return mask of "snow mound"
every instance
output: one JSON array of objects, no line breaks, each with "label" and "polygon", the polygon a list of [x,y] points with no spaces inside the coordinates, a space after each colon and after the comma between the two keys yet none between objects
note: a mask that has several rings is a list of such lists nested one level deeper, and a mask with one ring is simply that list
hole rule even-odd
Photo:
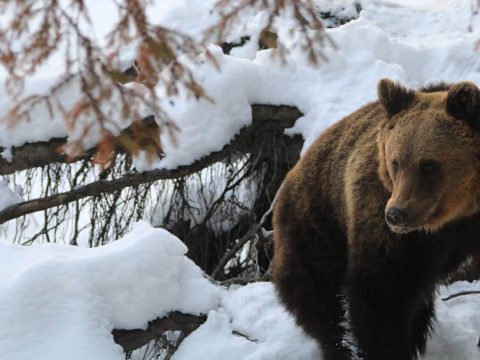
[{"label": "snow mound", "polygon": [[187,250],[183,243],[165,230],[153,228],[145,222],[140,222],[124,238],[99,248],[90,249],[61,245],[45,245],[26,247],[15,245],[0,244],[0,338],[1,358],[21,360],[26,359],[120,359],[124,356],[121,347],[115,344],[111,333],[113,329],[129,329],[145,327],[148,321],[165,315],[174,310],[195,314],[205,313],[218,306],[220,290],[208,281],[197,266],[184,256]]}]

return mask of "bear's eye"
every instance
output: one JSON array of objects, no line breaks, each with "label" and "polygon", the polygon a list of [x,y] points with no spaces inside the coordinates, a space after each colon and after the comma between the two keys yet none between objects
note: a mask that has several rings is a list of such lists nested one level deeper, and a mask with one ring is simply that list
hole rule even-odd
[{"label": "bear's eye", "polygon": [[420,167],[420,172],[425,175],[427,175],[435,173],[439,166],[439,164],[438,163],[434,161],[428,160],[429,161],[425,161],[421,162]]},{"label": "bear's eye", "polygon": [[392,160],[392,169],[394,174],[396,174],[398,171],[398,163],[395,159],[393,162]]}]

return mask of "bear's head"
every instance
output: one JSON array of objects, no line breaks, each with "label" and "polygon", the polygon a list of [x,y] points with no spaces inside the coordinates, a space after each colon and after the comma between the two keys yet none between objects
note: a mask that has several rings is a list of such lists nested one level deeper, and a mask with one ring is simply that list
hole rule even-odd
[{"label": "bear's head", "polygon": [[392,231],[402,233],[415,230],[436,231],[444,225],[455,220],[473,215],[480,210],[480,90],[472,82],[462,82],[451,85],[442,84],[425,88],[419,91],[408,89],[388,79],[384,79],[379,82],[378,89],[379,100],[385,110],[385,116],[378,139],[379,157],[379,175],[385,187],[392,194],[385,207],[385,218]]}]

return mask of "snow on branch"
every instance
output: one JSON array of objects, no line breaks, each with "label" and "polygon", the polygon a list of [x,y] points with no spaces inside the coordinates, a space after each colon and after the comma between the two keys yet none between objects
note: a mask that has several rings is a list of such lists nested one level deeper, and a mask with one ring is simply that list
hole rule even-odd
[{"label": "snow on branch", "polygon": [[[99,180],[86,185],[77,187],[69,191],[41,198],[15,204],[0,212],[0,223],[25,215],[57,206],[62,205],[90,196],[111,193],[129,187],[164,179],[171,179],[183,177],[194,173],[225,158],[235,152],[261,154],[260,158],[273,156],[270,152],[277,146],[285,129],[291,127],[302,114],[297,108],[288,106],[252,105],[252,125],[242,129],[232,142],[219,151],[213,152],[189,165],[179,167],[172,170],[161,169],[139,173],[132,173],[113,180]],[[11,165],[4,160],[0,161],[0,174],[3,174],[35,166],[45,165],[54,162],[66,162],[67,158],[62,154],[56,152],[59,146],[65,143],[67,139],[55,139],[50,142],[44,142],[25,145],[12,151],[13,159]],[[284,137],[283,142],[297,143],[301,147],[301,141]],[[91,149],[83,157],[92,155],[96,149]],[[278,142],[270,148],[268,139]]]},{"label": "snow on branch", "polygon": [[[93,147],[74,157],[68,155],[63,151],[63,147],[67,144],[67,137],[63,138],[54,138],[47,141],[26,144],[21,146],[8,149],[9,151],[11,155],[8,159],[4,157],[0,157],[0,175],[7,175],[15,172],[56,163],[69,163],[91,158],[97,153],[98,147]],[[153,135],[158,135],[159,128],[153,116],[149,116],[142,121],[141,125],[135,123],[123,130],[115,139],[116,146],[115,153],[121,153],[125,152],[125,148],[122,144],[126,137],[132,137],[136,127],[141,126],[152,133],[152,141],[154,141]],[[0,147],[0,152],[8,150]]]},{"label": "snow on branch", "polygon": [[[0,63],[6,70],[4,96],[7,100],[0,117],[11,125],[34,120],[41,109],[53,119],[64,120],[69,131],[77,134],[68,138],[71,154],[78,154],[89,146],[88,139],[92,136],[98,137],[102,146],[98,146],[95,159],[97,164],[108,165],[113,144],[109,141],[115,137],[118,121],[143,118],[145,107],[154,114],[162,130],[173,131],[175,125],[165,109],[162,98],[182,94],[188,94],[198,99],[213,100],[196,75],[199,64],[207,63],[220,70],[220,62],[212,50],[211,43],[221,44],[238,36],[237,30],[252,11],[259,13],[255,28],[242,36],[258,37],[258,43],[263,48],[272,48],[271,52],[284,60],[289,53],[304,53],[310,63],[315,64],[326,57],[324,52],[326,45],[334,46],[321,21],[321,15],[314,0],[269,1],[259,0],[243,0],[234,4],[222,0],[207,2],[202,8],[209,14],[190,31],[189,27],[181,28],[148,14],[157,14],[164,5],[136,0],[107,2],[71,0],[68,6],[57,0],[27,0],[19,2],[0,2],[3,26],[0,30]],[[290,32],[280,32],[276,22],[280,19],[290,19]],[[143,95],[132,100],[132,82],[142,86]],[[135,141],[124,144],[128,152],[136,152]],[[158,152],[163,148],[158,141],[149,148]]]}]

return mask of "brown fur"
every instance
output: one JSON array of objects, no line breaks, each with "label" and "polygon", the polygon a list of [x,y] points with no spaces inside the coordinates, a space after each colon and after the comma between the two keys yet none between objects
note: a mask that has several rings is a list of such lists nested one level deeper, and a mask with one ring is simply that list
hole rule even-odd
[{"label": "brown fur", "polygon": [[[480,92],[473,83],[463,82],[453,85],[432,85],[418,91],[409,90],[389,80],[382,80],[378,86],[379,101],[365,106],[328,129],[321,135],[287,176],[280,191],[274,214],[275,253],[273,263],[273,279],[282,301],[294,315],[299,325],[319,342],[326,359],[350,359],[354,356],[346,338],[346,310],[348,310],[348,326],[360,357],[370,360],[410,360],[423,353],[434,318],[433,300],[436,285],[443,281],[471,256],[480,254],[480,160],[480,135],[477,129],[479,124]],[[401,224],[387,223],[385,215],[392,208],[400,209],[407,216]]]}]

